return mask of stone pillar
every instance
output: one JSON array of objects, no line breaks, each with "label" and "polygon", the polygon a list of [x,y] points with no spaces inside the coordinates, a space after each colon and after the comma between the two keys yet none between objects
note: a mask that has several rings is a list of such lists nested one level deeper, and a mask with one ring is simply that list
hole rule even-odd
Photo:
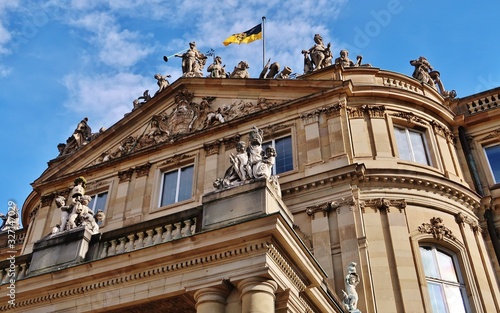
[{"label": "stone pillar", "polygon": [[230,291],[224,286],[218,286],[216,287],[209,287],[198,290],[194,293],[194,297],[196,302],[196,313],[224,313],[226,306],[226,299]]},{"label": "stone pillar", "polygon": [[307,164],[312,164],[317,163],[322,161],[321,146],[320,134],[319,125],[319,119],[320,111],[316,109],[315,111],[307,113],[302,114],[301,116],[304,126],[305,136],[306,142],[305,142],[307,154]]},{"label": "stone pillar", "polygon": [[271,313],[275,312],[275,293],[277,289],[277,283],[272,280],[260,277],[253,277],[244,279],[237,284],[237,288],[241,291],[242,313]]}]

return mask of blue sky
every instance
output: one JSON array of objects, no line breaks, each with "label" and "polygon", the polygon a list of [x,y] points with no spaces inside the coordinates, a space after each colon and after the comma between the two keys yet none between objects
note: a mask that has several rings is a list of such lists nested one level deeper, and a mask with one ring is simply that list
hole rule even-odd
[{"label": "blue sky", "polygon": [[58,155],[57,144],[66,141],[82,118],[87,117],[94,132],[112,125],[132,109],[132,101],[148,89],[152,95],[157,89],[154,73],[171,74],[170,83],[182,75],[180,58],[172,58],[166,64],[161,57],[187,49],[189,41],[196,41],[198,49],[203,53],[213,48],[230,71],[242,59],[250,63],[250,77],[258,77],[262,67],[262,40],[246,45],[230,45],[224,48],[222,41],[233,33],[244,31],[261,22],[261,17],[266,16],[265,33],[266,57],[290,67],[300,75],[303,70],[302,50],[312,47],[314,34],[321,34],[325,42],[332,42],[332,51],[336,57],[341,49],[348,49],[353,60],[357,54],[362,54],[365,62],[383,69],[411,75],[413,68],[408,61],[424,55],[439,72],[446,88],[456,90],[459,97],[500,86],[499,31],[500,2],[496,1],[430,1],[392,0],[386,1],[308,0],[225,0],[221,1],[181,0],[170,1],[152,0],[0,0],[0,141],[2,148],[0,167],[0,212],[6,213],[9,200],[15,201],[20,208],[32,189],[30,185],[47,167],[47,162]]}]

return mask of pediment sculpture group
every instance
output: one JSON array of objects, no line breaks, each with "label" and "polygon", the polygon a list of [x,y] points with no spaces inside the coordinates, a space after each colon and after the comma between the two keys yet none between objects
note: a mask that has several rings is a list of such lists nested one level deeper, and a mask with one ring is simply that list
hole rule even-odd
[{"label": "pediment sculpture group", "polygon": [[74,180],[74,185],[67,199],[63,196],[56,197],[55,201],[56,205],[61,211],[61,216],[60,223],[52,228],[52,235],[63,232],[82,227],[88,229],[93,234],[99,233],[99,222],[105,219],[104,211],[93,212],[93,210],[87,206],[91,200],[91,196],[85,195],[85,187],[86,181],[82,176]]},{"label": "pediment sculpture group", "polygon": [[223,189],[239,185],[260,179],[266,179],[271,182],[274,189],[280,195],[278,176],[272,174],[272,169],[274,165],[277,154],[275,148],[269,144],[265,149],[262,147],[263,131],[254,126],[249,133],[248,145],[243,141],[239,141],[236,146],[236,154],[230,153],[230,160],[231,166],[227,169],[223,178],[218,178],[213,184],[216,189]]}]

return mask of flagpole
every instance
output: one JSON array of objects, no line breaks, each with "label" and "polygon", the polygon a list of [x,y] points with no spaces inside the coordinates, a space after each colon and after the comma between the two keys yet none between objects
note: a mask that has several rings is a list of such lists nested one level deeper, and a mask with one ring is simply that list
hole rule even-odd
[{"label": "flagpole", "polygon": [[265,25],[264,27],[266,18],[264,15],[262,18],[262,34],[263,50],[263,69],[265,66]]}]

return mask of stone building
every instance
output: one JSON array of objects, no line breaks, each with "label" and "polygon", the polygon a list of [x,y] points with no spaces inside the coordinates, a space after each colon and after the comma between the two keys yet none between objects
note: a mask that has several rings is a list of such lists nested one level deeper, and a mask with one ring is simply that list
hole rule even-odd
[{"label": "stone building", "polygon": [[[0,296],[0,309],[18,312],[367,312],[500,312],[498,280],[500,248],[497,232],[500,222],[495,210],[500,204],[498,190],[500,158],[499,88],[456,100],[454,92],[445,90],[437,72],[427,69],[424,57],[413,61],[414,77],[342,60],[319,67],[293,79],[182,77],[169,86],[163,85],[157,94],[135,101],[134,110],[105,131],[93,134],[84,118],[66,144],[60,146],[60,155],[49,162],[48,168],[33,184],[33,190],[21,209],[24,229],[16,231],[16,243],[11,245],[5,232],[0,235],[2,256],[15,252],[15,261],[1,260],[1,290],[9,292],[10,279],[15,278],[15,302],[4,291]],[[87,221],[98,228],[71,226],[61,219],[62,208],[84,194],[92,197],[86,206],[95,213],[102,209],[106,217],[103,221]],[[259,154],[265,170],[272,170],[272,174],[260,176],[249,170],[256,136],[259,150],[274,146],[277,156]],[[65,199],[67,204],[57,204],[57,199]]]}]

